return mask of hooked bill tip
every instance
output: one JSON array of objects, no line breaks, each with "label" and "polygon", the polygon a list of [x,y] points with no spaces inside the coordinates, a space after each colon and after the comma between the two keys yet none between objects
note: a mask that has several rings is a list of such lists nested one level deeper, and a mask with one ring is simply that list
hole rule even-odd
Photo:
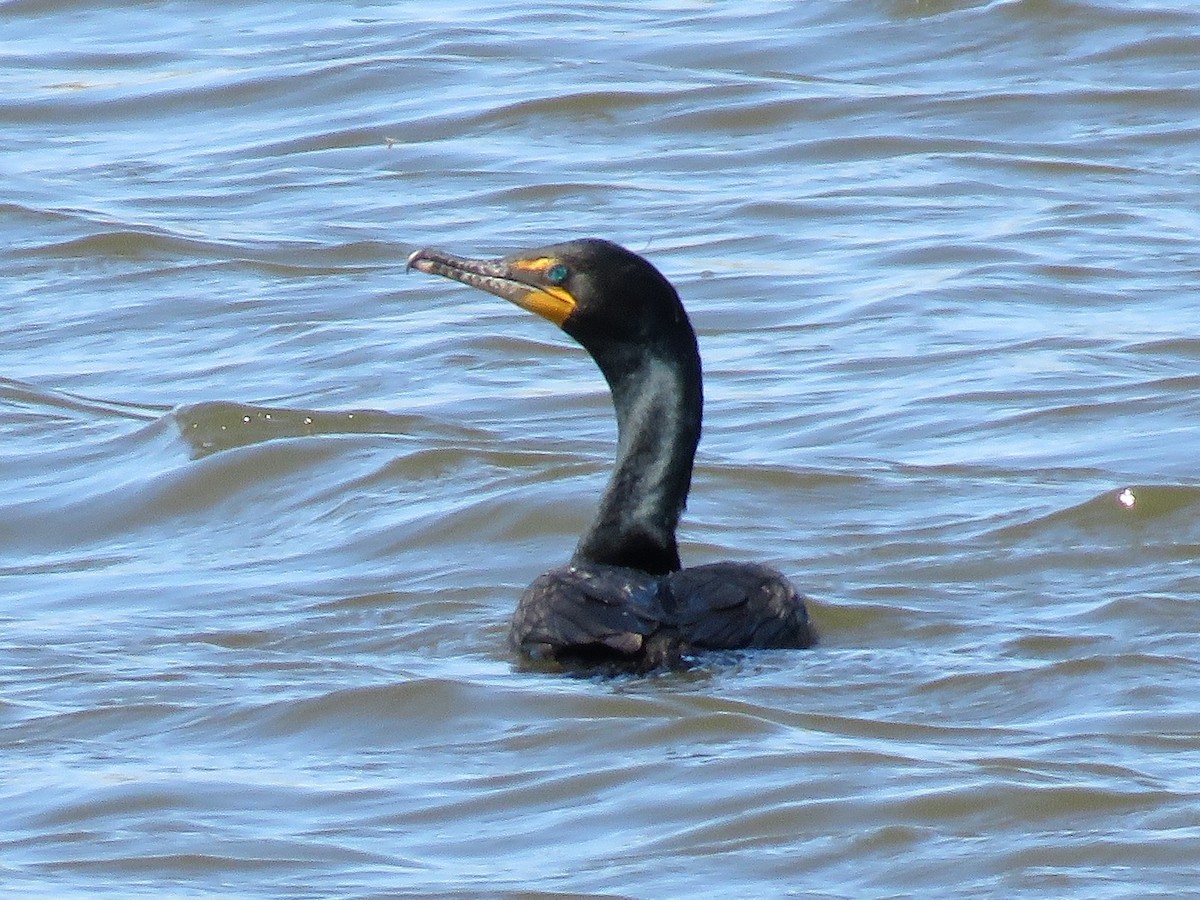
[{"label": "hooked bill tip", "polygon": [[427,272],[430,262],[425,255],[427,251],[423,248],[413,252],[408,256],[406,264],[406,271],[413,269],[420,271]]}]

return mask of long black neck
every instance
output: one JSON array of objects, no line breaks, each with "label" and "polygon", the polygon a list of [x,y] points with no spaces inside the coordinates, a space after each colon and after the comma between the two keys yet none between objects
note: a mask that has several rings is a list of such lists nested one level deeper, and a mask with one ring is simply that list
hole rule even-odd
[{"label": "long black neck", "polygon": [[684,316],[669,335],[659,335],[651,346],[617,346],[588,347],[611,388],[618,425],[618,452],[614,470],[594,520],[581,537],[574,559],[635,568],[658,575],[681,568],[676,539],[676,529],[687,499],[702,420],[702,385],[700,361],[695,335]]}]

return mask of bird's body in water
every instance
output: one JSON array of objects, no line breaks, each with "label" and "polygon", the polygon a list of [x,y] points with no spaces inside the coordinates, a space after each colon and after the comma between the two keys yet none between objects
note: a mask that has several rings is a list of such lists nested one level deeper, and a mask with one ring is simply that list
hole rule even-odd
[{"label": "bird's body in water", "polygon": [[674,287],[644,258],[608,241],[586,238],[491,260],[468,259],[429,249],[414,252],[407,263],[420,271],[444,276],[498,295],[555,323],[584,347],[599,367],[611,390],[618,423],[618,450],[614,470],[595,517],[582,536],[569,563],[537,578],[523,594],[513,619],[509,643],[526,657],[576,664],[597,664],[640,671],[678,664],[684,656],[702,650],[808,647],[814,640],[803,599],[781,573],[760,564],[728,562],[681,568],[675,532],[688,495],[702,416],[701,364],[694,332]]}]

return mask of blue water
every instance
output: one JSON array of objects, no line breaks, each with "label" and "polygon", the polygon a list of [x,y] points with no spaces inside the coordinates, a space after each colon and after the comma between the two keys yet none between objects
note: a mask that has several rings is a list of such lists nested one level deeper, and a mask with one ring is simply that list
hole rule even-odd
[{"label": "blue water", "polygon": [[[1200,567],[1200,303],[1199,10],[1193,4],[1083,0],[585,4],[94,4],[69,0],[0,3],[0,780],[0,892],[15,896],[897,896],[1180,896],[1192,891],[1200,843]],[[676,283],[698,331],[705,364],[706,422],[680,545],[687,562],[748,558],[781,567],[807,592],[822,640],[815,650],[712,655],[685,672],[604,680],[524,671],[503,644],[522,587],[569,555],[609,471],[615,431],[605,385],[585,355],[551,325],[485,294],[403,270],[419,245],[487,256],[582,235],[606,236],[646,255]]]}]

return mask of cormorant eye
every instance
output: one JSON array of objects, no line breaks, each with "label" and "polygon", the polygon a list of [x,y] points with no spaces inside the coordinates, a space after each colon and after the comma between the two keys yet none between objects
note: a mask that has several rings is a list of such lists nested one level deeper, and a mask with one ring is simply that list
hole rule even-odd
[{"label": "cormorant eye", "polygon": [[545,274],[548,281],[553,284],[560,285],[566,281],[569,274],[568,266],[558,263],[548,268]]}]

